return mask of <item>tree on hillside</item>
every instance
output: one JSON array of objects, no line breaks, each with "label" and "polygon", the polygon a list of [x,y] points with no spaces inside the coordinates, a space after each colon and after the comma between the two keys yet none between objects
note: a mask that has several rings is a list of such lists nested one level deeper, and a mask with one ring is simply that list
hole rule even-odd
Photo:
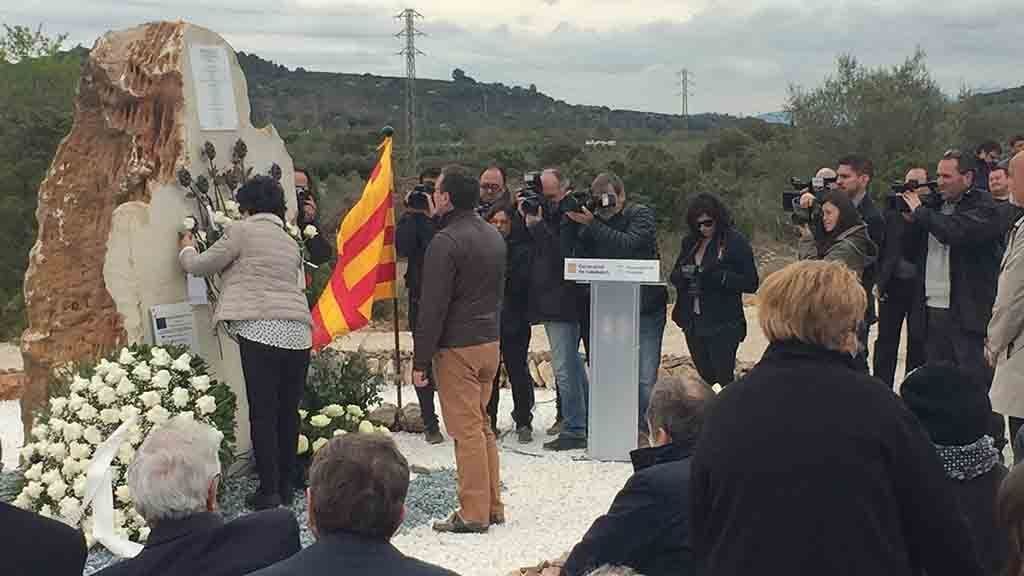
[{"label": "tree on hillside", "polygon": [[17,25],[13,26],[4,24],[4,35],[0,40],[0,61],[11,63],[16,63],[27,59],[56,56],[67,37],[67,33],[60,35],[55,38],[49,38],[42,33],[42,24],[34,32],[26,26]]},{"label": "tree on hillside", "polygon": [[842,154],[856,152],[866,155],[876,164],[876,180],[901,177],[907,163],[935,157],[951,143],[941,141],[945,116],[949,105],[926,67],[924,51],[919,50],[897,67],[870,69],[860,65],[853,56],[845,55],[838,59],[836,74],[827,78],[821,86],[810,91],[791,86],[787,109],[800,136],[806,146],[819,152],[821,165],[829,165]]}]

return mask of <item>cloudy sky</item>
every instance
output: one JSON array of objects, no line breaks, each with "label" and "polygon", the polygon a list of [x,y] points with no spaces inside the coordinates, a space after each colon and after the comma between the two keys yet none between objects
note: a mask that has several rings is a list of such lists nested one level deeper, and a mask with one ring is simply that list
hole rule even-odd
[{"label": "cloudy sky", "polygon": [[847,52],[870,66],[897,65],[919,45],[927,52],[929,68],[947,93],[956,94],[962,86],[981,89],[1024,85],[1024,69],[1017,61],[1021,34],[1013,25],[1024,20],[1024,3],[1017,0],[976,0],[972,2],[937,0],[835,0],[828,2],[785,0],[752,0],[736,2],[698,0],[412,0],[408,3],[365,0],[3,0],[0,4],[0,23],[42,25],[48,33],[67,32],[71,42],[90,46],[102,32],[153,20],[182,18],[218,31],[236,48],[290,66],[313,70],[405,75],[405,59],[396,54],[403,44],[394,35],[401,27],[394,15],[409,5],[423,14],[417,46],[426,53],[417,60],[419,77],[448,78],[457,66],[479,81],[527,86],[534,82],[544,93],[569,102],[669,113],[679,112],[679,70],[686,67],[694,74],[690,111],[752,115],[782,109],[789,85],[814,86],[833,69],[837,54]]}]

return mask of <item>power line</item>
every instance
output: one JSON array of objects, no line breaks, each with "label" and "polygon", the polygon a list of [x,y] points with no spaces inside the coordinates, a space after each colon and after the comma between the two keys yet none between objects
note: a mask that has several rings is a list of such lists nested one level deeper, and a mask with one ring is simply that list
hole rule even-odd
[{"label": "power line", "polygon": [[425,35],[415,27],[415,19],[424,17],[413,8],[407,8],[395,17],[404,21],[404,29],[395,36],[405,39],[405,47],[398,54],[406,56],[406,106],[405,127],[407,148],[409,155],[409,162],[413,175],[419,172],[416,133],[416,55],[426,55],[415,47],[415,37]]}]

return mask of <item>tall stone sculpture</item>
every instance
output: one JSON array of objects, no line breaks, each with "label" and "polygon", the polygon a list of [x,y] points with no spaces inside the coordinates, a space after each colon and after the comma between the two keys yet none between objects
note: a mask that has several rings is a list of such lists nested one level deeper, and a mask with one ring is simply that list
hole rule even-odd
[{"label": "tall stone sculpture", "polygon": [[[46,399],[53,370],[66,364],[96,358],[124,344],[154,339],[149,313],[151,306],[188,302],[186,280],[177,262],[178,233],[184,219],[197,209],[175,176],[182,167],[194,174],[205,174],[210,163],[201,150],[210,141],[218,150],[229,151],[240,138],[247,144],[246,162],[257,173],[267,173],[274,163],[281,168],[284,190],[292,190],[293,164],[273,126],[259,129],[252,127],[246,81],[233,50],[218,34],[184,22],[158,22],[107,34],[96,42],[84,67],[75,103],[74,126],[62,143],[39,191],[38,239],[32,250],[24,287],[30,327],[23,333],[22,350],[28,382],[22,397],[23,420],[28,430],[34,412]],[[248,417],[237,347],[224,333],[214,334],[209,305],[192,306],[196,350],[206,358],[219,378],[229,382],[239,396],[239,448],[248,449]],[[294,194],[286,194],[291,219],[296,210]]]}]

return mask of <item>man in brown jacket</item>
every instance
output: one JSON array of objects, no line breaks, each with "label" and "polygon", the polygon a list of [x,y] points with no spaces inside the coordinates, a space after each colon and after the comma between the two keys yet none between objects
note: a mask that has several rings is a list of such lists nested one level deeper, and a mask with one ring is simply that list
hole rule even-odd
[{"label": "man in brown jacket", "polygon": [[475,178],[461,168],[449,167],[443,171],[433,193],[436,214],[441,217],[440,228],[431,241],[424,256],[421,302],[414,339],[414,382],[417,387],[427,385],[426,371],[432,360],[444,422],[455,443],[460,509],[447,520],[433,525],[440,532],[467,533],[486,532],[491,523],[504,523],[504,511],[499,492],[499,466],[496,442],[486,409],[492,393],[492,383],[499,367],[499,314],[505,281],[506,247],[500,233],[474,212],[479,200],[479,187]]}]

